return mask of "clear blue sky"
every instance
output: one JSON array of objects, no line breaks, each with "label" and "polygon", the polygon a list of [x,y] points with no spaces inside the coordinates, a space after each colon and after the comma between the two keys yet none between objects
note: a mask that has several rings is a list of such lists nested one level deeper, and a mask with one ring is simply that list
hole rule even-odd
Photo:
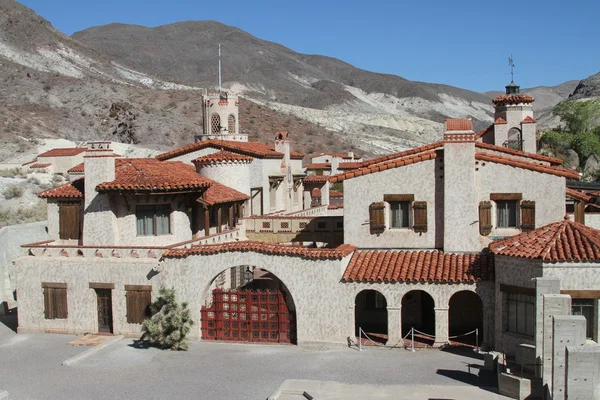
[{"label": "clear blue sky", "polygon": [[598,28],[600,0],[510,0],[500,1],[478,0],[391,0],[347,1],[313,0],[294,1],[286,0],[225,0],[205,2],[196,0],[20,0],[47,19],[57,28],[67,34],[93,26],[117,22],[153,26],[188,20],[216,20],[242,29],[260,38],[277,42],[298,52],[336,57],[363,69],[394,74],[413,80],[442,83],[478,91],[501,90],[510,80],[507,58],[512,53],[516,67],[515,81],[523,87],[558,84],[568,80],[581,79],[600,71],[600,32]]}]

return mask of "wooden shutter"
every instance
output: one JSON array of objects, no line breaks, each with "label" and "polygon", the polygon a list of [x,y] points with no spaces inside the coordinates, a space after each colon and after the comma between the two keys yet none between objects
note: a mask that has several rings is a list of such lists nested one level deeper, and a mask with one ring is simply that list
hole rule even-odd
[{"label": "wooden shutter", "polygon": [[423,201],[417,201],[413,203],[413,210],[414,214],[413,218],[413,228],[415,232],[427,232],[427,202]]},{"label": "wooden shutter", "polygon": [[79,239],[80,233],[80,204],[72,202],[66,203],[59,203],[59,239]]},{"label": "wooden shutter", "polygon": [[151,302],[151,287],[132,285],[125,285],[134,290],[126,290],[127,323],[140,324],[149,316],[149,306]]},{"label": "wooden shutter", "polygon": [[[66,319],[68,315],[67,302],[67,292],[66,285],[62,284],[48,284],[44,286],[44,311],[45,319]],[[66,287],[59,287],[64,285]]]},{"label": "wooden shutter", "polygon": [[487,201],[482,201],[479,205],[479,230],[481,235],[486,236],[490,234],[492,229],[491,218],[491,202]]},{"label": "wooden shutter", "polygon": [[530,231],[535,229],[535,201],[521,201],[521,230],[524,232]]},{"label": "wooden shutter", "polygon": [[369,209],[370,215],[370,234],[380,234],[384,232],[385,228],[385,202],[375,202],[370,205]]}]

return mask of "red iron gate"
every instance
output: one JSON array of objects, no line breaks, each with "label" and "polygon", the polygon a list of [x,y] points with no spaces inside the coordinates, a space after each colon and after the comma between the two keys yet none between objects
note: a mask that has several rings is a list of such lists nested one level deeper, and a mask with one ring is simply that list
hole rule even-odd
[{"label": "red iron gate", "polygon": [[242,290],[224,291],[220,288],[212,291],[213,301],[209,308],[203,306],[201,310],[201,331],[203,340],[215,340],[253,342],[295,343],[295,318],[294,313],[290,311],[286,303],[284,294],[279,290]]}]

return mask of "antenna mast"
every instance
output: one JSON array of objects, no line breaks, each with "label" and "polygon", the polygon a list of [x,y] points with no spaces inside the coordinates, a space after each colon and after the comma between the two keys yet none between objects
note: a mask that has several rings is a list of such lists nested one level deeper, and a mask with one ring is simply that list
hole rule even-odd
[{"label": "antenna mast", "polygon": [[219,87],[219,93],[221,93],[222,89],[221,70],[221,46],[219,42],[218,51],[218,61]]},{"label": "antenna mast", "polygon": [[511,83],[514,83],[514,70],[515,66],[513,61],[512,54],[511,55],[509,58],[509,62],[508,64],[511,69]]}]

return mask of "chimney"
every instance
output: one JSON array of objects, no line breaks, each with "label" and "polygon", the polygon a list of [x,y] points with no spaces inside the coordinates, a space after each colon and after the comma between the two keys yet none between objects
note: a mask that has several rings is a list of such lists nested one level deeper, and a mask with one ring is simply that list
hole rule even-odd
[{"label": "chimney", "polygon": [[85,192],[83,240],[83,245],[117,245],[116,240],[116,218],[110,207],[108,195],[97,193],[96,188],[100,183],[113,181],[115,178],[115,156],[111,148],[111,142],[88,142],[84,158],[84,172],[85,176],[84,187]]},{"label": "chimney", "polygon": [[351,150],[348,151],[348,156],[351,160],[352,162],[354,159],[354,152]]},{"label": "chimney", "polygon": [[290,144],[288,138],[288,131],[277,131],[275,137],[275,151],[279,152],[284,154],[284,162],[286,166],[290,164]]},{"label": "chimney", "polygon": [[444,192],[444,242],[443,246],[445,252],[472,252],[481,250],[478,227],[478,209],[477,194],[475,186],[475,133],[473,129],[471,119],[461,118],[463,119],[449,119],[445,121],[443,166]]}]

